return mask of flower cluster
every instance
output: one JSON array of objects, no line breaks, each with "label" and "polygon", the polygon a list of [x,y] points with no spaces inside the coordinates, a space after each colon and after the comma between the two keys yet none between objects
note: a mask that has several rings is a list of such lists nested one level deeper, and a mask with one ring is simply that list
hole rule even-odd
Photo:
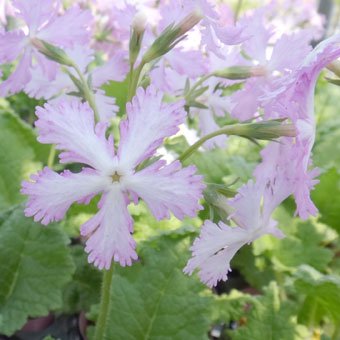
[{"label": "flower cluster", "polygon": [[[240,186],[233,198],[223,197],[220,207],[227,216],[218,223],[206,220],[192,247],[192,257],[183,271],[190,274],[198,268],[200,279],[210,287],[227,278],[231,259],[242,246],[266,234],[283,237],[271,215],[287,197],[294,196],[297,215],[303,219],[317,215],[317,210],[310,197],[310,192],[318,182],[319,169],[313,168],[311,155],[315,137],[314,90],[320,72],[340,56],[340,34],[324,39],[323,19],[316,11],[312,2],[301,1],[299,11],[288,10],[294,1],[270,2],[254,10],[238,13],[223,3],[206,0],[138,1],[73,0],[67,8],[58,0],[4,0],[0,14],[0,64],[11,64],[11,72],[7,72],[0,84],[0,95],[5,96],[23,91],[30,97],[47,101],[43,107],[37,107],[35,125],[40,143],[56,145],[61,164],[80,163],[83,169],[79,172],[61,171],[46,167],[22,184],[22,193],[28,196],[25,214],[44,224],[61,220],[74,202],[87,204],[94,196],[101,195],[97,213],[81,226],[81,235],[85,237],[89,261],[99,268],[110,268],[112,260],[128,266],[137,258],[133,236],[133,221],[127,206],[143,199],[156,219],[194,217],[200,209],[206,185],[194,166],[182,167],[183,156],[169,163],[155,155],[165,139],[179,133],[192,134],[204,153],[207,149],[227,147],[228,132],[251,139],[269,139],[261,153],[262,160],[254,170],[252,179]],[[114,89],[127,88],[122,106],[122,93],[107,93],[104,86],[109,83],[118,85]],[[111,126],[114,117],[120,121],[119,131],[113,139]],[[223,125],[226,121],[237,124],[227,130]],[[185,156],[196,150],[195,143]],[[317,40],[321,41],[313,50],[312,43]],[[283,24],[277,13],[287,18]]]}]

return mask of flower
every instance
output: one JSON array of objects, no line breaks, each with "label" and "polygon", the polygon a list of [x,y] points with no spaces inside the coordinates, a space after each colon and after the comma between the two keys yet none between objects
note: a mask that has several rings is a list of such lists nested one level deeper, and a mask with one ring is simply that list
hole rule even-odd
[{"label": "flower", "polygon": [[[119,52],[112,56],[112,58],[104,64],[89,71],[88,67],[94,58],[94,51],[86,46],[75,45],[72,49],[66,48],[65,50],[66,54],[77,66],[89,83],[94,94],[94,98],[101,121],[107,121],[114,117],[119,108],[116,104],[115,97],[106,96],[104,91],[100,87],[111,80],[118,81],[122,81],[125,77],[128,71],[128,65],[125,59],[126,53]],[[79,91],[68,75],[61,70],[63,69],[58,65],[55,77],[52,81],[38,66],[31,69],[31,79],[23,90],[30,96],[39,99],[43,98],[55,102],[69,100],[74,100],[74,98],[66,94]],[[77,74],[73,68],[68,68],[68,73],[77,78]]]},{"label": "flower", "polygon": [[[191,248],[192,252],[192,257],[184,268],[184,272],[191,275],[195,269],[199,270],[198,274],[202,282],[211,287],[215,286],[219,280],[227,280],[228,272],[231,271],[230,266],[230,261],[239,249],[245,245],[266,234],[271,234],[279,238],[284,236],[282,232],[276,227],[276,222],[270,218],[271,214],[277,205],[282,202],[282,195],[278,195],[274,196],[272,191],[260,184],[250,181],[240,188],[238,193],[233,199],[229,201],[229,206],[234,212],[229,216],[238,226],[232,227],[222,222],[216,224],[208,220],[204,223],[199,236],[194,242]],[[277,183],[279,193],[285,188],[280,188],[280,183]]]},{"label": "flower", "polygon": [[89,27],[92,17],[89,11],[85,11],[78,8],[74,7],[65,12],[62,16],[58,16],[58,2],[53,0],[14,0],[13,4],[18,13],[17,16],[23,20],[26,25],[23,29],[0,33],[0,63],[4,63],[11,62],[18,58],[18,66],[11,76],[0,85],[0,95],[5,96],[11,93],[15,93],[23,89],[26,84],[31,80],[31,75],[30,71],[34,63],[48,76],[50,80],[54,79],[57,67],[57,64],[49,60],[37,52],[32,42],[36,39],[40,39],[61,47],[72,47],[76,44],[86,44],[89,40],[90,34]]},{"label": "flower", "polygon": [[163,160],[159,160],[137,171],[136,167],[153,155],[164,139],[176,133],[179,125],[185,120],[185,112],[182,108],[183,103],[162,104],[163,94],[150,87],[145,91],[140,87],[131,103],[127,103],[127,119],[120,124],[120,144],[115,152],[113,137],[105,138],[107,125],[103,123],[94,124],[94,113],[87,104],[83,104],[78,101],[65,101],[56,106],[48,104],[36,110],[38,118],[36,125],[39,135],[38,140],[42,143],[54,143],[58,149],[63,150],[60,156],[61,163],[76,162],[87,164],[80,173],[73,173],[67,170],[59,174],[48,168],[31,177],[31,181],[23,182],[22,193],[29,196],[25,212],[26,216],[34,216],[35,221],[40,221],[44,224],[61,220],[73,202],[88,203],[94,195],[102,193],[101,199],[98,205],[99,211],[81,227],[81,234],[87,237],[86,250],[89,254],[89,261],[99,268],[109,268],[113,259],[123,266],[129,265],[136,259],[135,242],[132,237],[133,222],[127,208],[131,200],[137,203],[139,198],[143,199],[157,219],[169,218],[171,211],[179,220],[186,216],[194,217],[196,213],[201,207],[198,202],[204,187],[201,176],[195,174],[196,168],[192,166],[182,168],[178,160],[168,165]]},{"label": "flower", "polygon": [[314,115],[314,92],[317,79],[322,69],[340,56],[340,33],[327,39],[318,45],[314,50],[309,53],[294,73],[287,79],[285,84],[278,84],[271,95],[270,91],[264,99],[272,112],[282,117],[289,117],[295,125],[298,133],[295,140],[283,138],[279,144],[271,143],[262,151],[263,162],[259,165],[255,171],[255,176],[257,180],[266,182],[269,186],[279,178],[284,178],[286,182],[286,187],[292,191],[289,193],[294,195],[297,207],[296,213],[303,219],[307,219],[311,215],[317,215],[317,209],[312,201],[310,197],[310,192],[318,182],[315,178],[319,173],[318,168],[311,169],[312,162],[311,158],[312,148],[314,144],[316,127]]}]

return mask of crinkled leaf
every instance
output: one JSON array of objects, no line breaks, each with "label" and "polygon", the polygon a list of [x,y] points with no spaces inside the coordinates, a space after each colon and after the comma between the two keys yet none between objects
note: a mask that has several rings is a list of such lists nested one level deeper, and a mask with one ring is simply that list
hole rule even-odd
[{"label": "crinkled leaf", "polygon": [[212,311],[211,318],[214,323],[218,323],[229,324],[233,322],[239,323],[240,319],[245,315],[249,307],[254,301],[255,298],[249,295],[240,292],[236,290],[232,290],[229,294],[218,295],[214,295],[214,299]]},{"label": "crinkled leaf", "polygon": [[120,339],[169,339],[173,340],[180,339],[207,339],[209,328],[209,311],[211,303],[211,298],[201,295],[206,291],[203,285],[194,278],[185,276],[182,271],[188,257],[189,238],[177,233],[176,237],[163,236],[143,244],[139,252],[141,260],[129,268],[123,268],[116,266],[112,286],[111,307],[106,338],[111,340]]},{"label": "crinkled leaf", "polygon": [[339,310],[340,302],[340,277],[335,275],[324,275],[313,268],[309,266],[301,266],[295,274],[295,280],[294,284],[298,292],[305,297],[299,313],[299,320],[306,323],[312,323],[317,324],[326,316],[330,317],[333,320],[334,324],[340,324],[340,318]]},{"label": "crinkled leaf", "polygon": [[316,187],[312,194],[312,197],[321,214],[321,218],[320,220],[328,225],[339,233],[340,233],[340,175],[336,168],[332,168],[320,176],[320,183]]},{"label": "crinkled leaf", "polygon": [[63,312],[72,313],[83,311],[89,311],[92,305],[99,303],[102,273],[93,266],[88,263],[87,256],[84,250],[83,246],[72,246],[71,251],[73,259],[76,265],[76,270],[70,283],[65,287],[63,295],[64,304],[63,305]]},{"label": "crinkled leaf", "polygon": [[249,339],[253,340],[274,339],[286,340],[299,339],[303,340],[298,334],[299,331],[298,326],[293,320],[295,313],[295,306],[286,301],[282,302],[279,296],[279,289],[276,283],[272,282],[266,290],[265,288],[265,295],[256,298],[253,303],[249,306],[248,310],[243,319],[243,324],[239,326],[236,330],[228,332],[233,340],[242,340]]},{"label": "crinkled leaf", "polygon": [[74,269],[74,265],[67,246],[70,241],[58,226],[52,225],[46,228],[34,222],[29,218],[24,217],[21,206],[16,209],[3,213],[0,217],[0,333],[10,335],[24,324],[27,318],[47,315],[50,310],[57,309],[62,306],[62,288],[71,278]]},{"label": "crinkled leaf", "polygon": [[303,264],[308,264],[319,270],[325,270],[327,266],[330,262],[333,256],[333,254],[331,250],[324,247],[323,242],[327,236],[325,233],[319,232],[315,224],[308,222],[297,224],[297,231],[295,235],[291,235],[281,240],[276,241],[276,246],[272,251],[272,256],[275,258],[274,262],[278,267],[275,269],[288,270],[295,270],[295,268]]},{"label": "crinkled leaf", "polygon": [[0,173],[0,211],[5,210],[10,207],[23,201],[24,197],[19,192],[22,179],[41,167],[40,161],[47,159],[46,147],[39,144],[36,140],[36,135],[31,127],[26,124],[13,114],[6,112],[0,112]]},{"label": "crinkled leaf", "polygon": [[255,256],[253,252],[253,247],[246,245],[236,254],[231,263],[231,268],[238,269],[248,283],[252,286],[258,289],[261,289],[261,287],[266,285],[275,278],[275,273],[269,259],[265,257],[261,256]]}]

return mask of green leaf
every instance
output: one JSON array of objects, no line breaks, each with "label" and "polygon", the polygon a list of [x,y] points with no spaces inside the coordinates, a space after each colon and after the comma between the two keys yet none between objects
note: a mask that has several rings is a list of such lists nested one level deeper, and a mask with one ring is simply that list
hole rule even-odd
[{"label": "green leaf", "polygon": [[63,307],[63,311],[69,313],[74,313],[82,311],[89,311],[92,305],[99,303],[102,277],[102,273],[93,266],[88,263],[87,256],[84,250],[83,246],[78,245],[76,246],[72,246],[71,250],[74,261],[76,265],[76,271],[73,276],[72,281],[65,287],[63,297],[64,302]]},{"label": "green leaf", "polygon": [[40,144],[36,140],[36,135],[31,127],[12,114],[7,112],[0,112],[0,174],[0,211],[6,210],[13,205],[20,203],[24,200],[24,196],[19,193],[22,179],[27,177],[33,172],[41,168],[41,161],[47,159],[48,149]]},{"label": "green leaf", "polygon": [[335,275],[324,275],[309,266],[301,266],[295,274],[295,281],[294,283],[295,287],[300,294],[305,296],[299,315],[299,320],[308,324],[318,324],[326,316],[330,317],[333,321],[335,325],[340,323],[340,316],[339,312],[340,300],[340,277]]},{"label": "green leaf", "polygon": [[107,96],[113,97],[116,98],[116,103],[119,107],[119,115],[122,116],[125,114],[126,107],[126,103],[128,91],[128,80],[127,78],[122,82],[110,81],[109,83],[104,85],[103,88]]},{"label": "green leaf", "polygon": [[231,267],[239,270],[249,284],[253,287],[260,289],[271,281],[275,279],[275,273],[269,259],[263,257],[255,256],[253,252],[253,247],[246,245],[240,249],[232,260]]},{"label": "green leaf", "polygon": [[249,295],[240,292],[236,290],[232,290],[229,294],[218,295],[214,295],[214,299],[211,317],[214,323],[220,323],[227,324],[233,321],[237,321],[241,319],[245,315],[247,308],[249,304],[254,303],[255,298]]},{"label": "green leaf", "polygon": [[279,293],[279,289],[276,283],[272,282],[266,290],[265,288],[265,295],[258,297],[250,305],[248,309],[248,313],[245,313],[243,324],[239,326],[236,330],[228,332],[233,340],[243,340],[248,339],[255,340],[272,339],[270,340],[278,339],[282,340],[303,339],[298,336],[298,325],[292,320],[295,315],[295,306],[287,301],[283,302],[280,300]]},{"label": "green leaf", "polygon": [[207,335],[209,330],[209,312],[211,304],[211,298],[202,294],[208,290],[193,277],[186,277],[182,271],[188,256],[189,238],[177,233],[176,237],[163,236],[142,244],[139,253],[141,260],[129,268],[116,267],[112,285],[111,308],[106,332],[106,338],[111,340],[120,339],[161,339],[165,340],[200,339],[208,339]]},{"label": "green leaf", "polygon": [[55,225],[44,227],[34,222],[29,218],[24,217],[21,206],[0,215],[0,302],[0,333],[10,335],[22,326],[26,321],[28,317],[35,317],[47,315],[50,310],[57,309],[62,306],[62,287],[69,281],[74,270],[74,265],[67,246],[69,240],[59,227]]},{"label": "green leaf", "polygon": [[320,176],[320,182],[312,193],[312,198],[315,203],[321,214],[320,220],[328,225],[339,233],[340,233],[340,175],[335,167],[330,169],[330,170]]},{"label": "green leaf", "polygon": [[326,80],[321,77],[317,83],[315,99],[315,106],[317,125],[315,144],[313,150],[313,161],[315,165],[325,169],[333,167],[339,168],[340,164],[340,143],[338,143],[340,136],[340,132],[339,128],[340,122],[340,118],[338,112],[338,108],[339,88],[328,84]]},{"label": "green leaf", "polygon": [[324,232],[320,232],[314,224],[308,221],[303,223],[297,223],[296,235],[291,235],[281,240],[275,240],[277,243],[276,247],[272,250],[272,255],[274,258],[273,262],[275,263],[277,270],[293,270],[303,264],[308,264],[319,270],[325,270],[327,266],[330,262],[333,256],[332,250],[324,248],[323,242],[328,235]]}]

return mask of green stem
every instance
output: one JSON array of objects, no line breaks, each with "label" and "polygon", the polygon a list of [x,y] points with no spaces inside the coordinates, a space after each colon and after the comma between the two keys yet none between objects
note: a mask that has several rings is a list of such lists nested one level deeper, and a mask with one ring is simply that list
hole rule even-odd
[{"label": "green stem", "polygon": [[144,66],[145,66],[145,62],[142,60],[138,67],[130,73],[130,80],[129,84],[128,93],[127,102],[131,101],[136,92],[136,91],[139,81],[140,76]]},{"label": "green stem", "polygon": [[198,81],[197,81],[185,96],[185,97],[187,101],[190,100],[191,94],[201,85],[208,79],[213,76],[213,74],[209,74],[204,76]]},{"label": "green stem", "polygon": [[110,269],[104,272],[102,286],[101,295],[100,308],[98,318],[96,324],[95,331],[94,340],[103,340],[105,334],[110,304],[111,292],[111,286],[113,275],[113,270],[114,266],[112,262]]},{"label": "green stem", "polygon": [[73,67],[77,73],[81,82],[83,86],[83,88],[82,88],[84,96],[86,100],[94,112],[95,118],[97,122],[100,121],[100,117],[99,113],[95,100],[93,91],[90,88],[87,81],[80,70],[76,64],[74,64]]},{"label": "green stem", "polygon": [[182,162],[189,157],[201,146],[207,141],[210,139],[220,135],[244,135],[244,128],[252,124],[235,124],[233,125],[225,126],[225,127],[219,130],[213,132],[204,136],[191,146],[178,157],[178,159]]},{"label": "green stem", "polygon": [[242,6],[242,4],[243,0],[238,0],[234,14],[234,23],[236,23],[238,19]]},{"label": "green stem", "polygon": [[266,121],[251,123],[244,123],[238,124],[228,125],[218,130],[206,135],[199,140],[182,153],[178,159],[182,162],[186,159],[201,146],[208,140],[217,136],[222,135],[235,135],[247,138],[253,141],[257,139],[262,140],[272,140],[283,136],[290,137],[296,137],[296,131],[294,125],[290,124],[285,124],[281,121],[275,119]]},{"label": "green stem", "polygon": [[51,168],[53,167],[56,151],[55,147],[56,146],[52,145],[48,156],[47,165],[50,169]]}]

